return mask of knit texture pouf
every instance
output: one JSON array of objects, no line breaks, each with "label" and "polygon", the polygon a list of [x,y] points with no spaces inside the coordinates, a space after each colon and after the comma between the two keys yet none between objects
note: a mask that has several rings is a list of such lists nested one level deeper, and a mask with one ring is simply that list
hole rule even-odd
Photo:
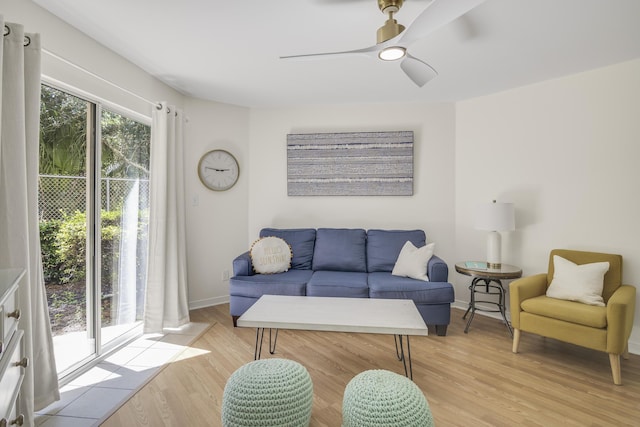
[{"label": "knit texture pouf", "polygon": [[224,427],[266,427],[285,426],[289,427],[308,426],[310,421],[313,401],[313,385],[309,374],[305,367],[294,361],[274,358],[255,361],[242,366],[233,373],[227,382],[223,393],[222,414],[222,422]]},{"label": "knit texture pouf", "polygon": [[426,399],[419,387],[408,378],[386,370],[370,370],[361,373],[354,377],[347,385],[345,389],[342,408],[343,422],[343,427],[430,427],[434,426],[432,415]]}]

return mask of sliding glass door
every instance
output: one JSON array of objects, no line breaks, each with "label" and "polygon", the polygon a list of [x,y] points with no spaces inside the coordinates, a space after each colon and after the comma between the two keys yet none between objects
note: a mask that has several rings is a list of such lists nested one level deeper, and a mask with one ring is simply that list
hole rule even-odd
[{"label": "sliding glass door", "polygon": [[40,157],[40,225],[46,287],[59,376],[68,375],[118,344],[141,323],[146,276],[148,205],[148,178],[150,131],[149,126],[102,107],[99,103],[87,101],[60,90],[42,85]]},{"label": "sliding glass door", "polygon": [[146,275],[147,247],[149,208],[149,151],[150,127],[110,111],[102,110],[100,123],[101,157],[100,203],[101,209],[101,237],[102,237],[100,278],[102,343],[104,347],[142,321]]}]

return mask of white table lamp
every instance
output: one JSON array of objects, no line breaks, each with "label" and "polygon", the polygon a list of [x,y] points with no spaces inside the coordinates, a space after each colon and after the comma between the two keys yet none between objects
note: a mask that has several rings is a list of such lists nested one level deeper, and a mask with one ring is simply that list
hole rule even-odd
[{"label": "white table lamp", "polygon": [[476,229],[489,231],[487,242],[487,267],[493,269],[499,269],[501,266],[501,238],[500,231],[510,231],[515,230],[515,212],[513,203],[497,203],[494,199],[493,202],[480,204],[477,209],[475,227]]}]

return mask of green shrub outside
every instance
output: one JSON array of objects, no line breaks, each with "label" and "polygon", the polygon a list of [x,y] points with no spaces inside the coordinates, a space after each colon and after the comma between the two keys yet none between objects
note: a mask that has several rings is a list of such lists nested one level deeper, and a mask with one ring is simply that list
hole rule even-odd
[{"label": "green shrub outside", "polygon": [[61,283],[66,282],[63,277],[63,269],[60,268],[62,262],[57,249],[57,237],[62,221],[53,219],[55,220],[41,221],[40,224],[40,234],[42,259],[44,274],[44,279],[45,283]]},{"label": "green shrub outside", "polygon": [[[65,214],[62,220],[48,220],[40,221],[40,235],[45,283],[64,284],[86,280],[86,213],[77,211],[72,214]],[[121,235],[121,210],[109,211],[101,210],[101,249],[102,256],[101,263],[102,279],[103,283],[110,283],[117,278],[117,268],[113,268],[119,261],[119,247]],[[139,211],[137,238],[140,243],[147,240],[148,211]],[[138,248],[144,247],[138,244]],[[141,253],[136,256],[140,258]]]}]

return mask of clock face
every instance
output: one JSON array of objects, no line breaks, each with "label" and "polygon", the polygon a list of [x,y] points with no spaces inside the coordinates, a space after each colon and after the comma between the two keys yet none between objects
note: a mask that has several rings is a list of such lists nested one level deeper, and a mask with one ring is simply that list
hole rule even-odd
[{"label": "clock face", "polygon": [[224,150],[213,150],[203,155],[198,165],[198,174],[203,184],[209,189],[217,191],[222,191],[230,189],[237,182],[239,175],[239,166],[237,161],[233,155]]}]

